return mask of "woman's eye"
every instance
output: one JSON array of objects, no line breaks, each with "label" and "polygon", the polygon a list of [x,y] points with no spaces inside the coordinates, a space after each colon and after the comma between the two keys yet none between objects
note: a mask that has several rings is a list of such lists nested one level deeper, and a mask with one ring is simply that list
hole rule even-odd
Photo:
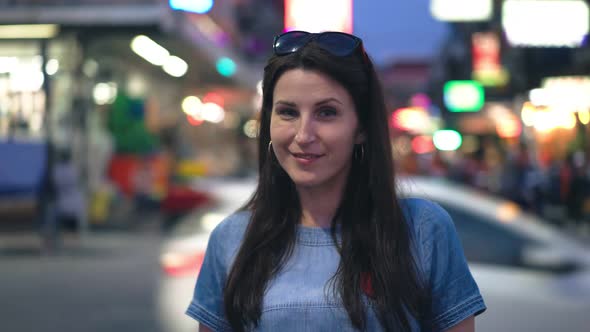
[{"label": "woman's eye", "polygon": [[323,108],[325,109],[321,109],[318,111],[318,115],[322,118],[331,117],[337,115],[337,111],[335,109],[331,108]]},{"label": "woman's eye", "polygon": [[289,118],[296,117],[298,113],[297,112],[296,110],[288,108],[277,109],[277,114],[283,117],[287,117]]}]

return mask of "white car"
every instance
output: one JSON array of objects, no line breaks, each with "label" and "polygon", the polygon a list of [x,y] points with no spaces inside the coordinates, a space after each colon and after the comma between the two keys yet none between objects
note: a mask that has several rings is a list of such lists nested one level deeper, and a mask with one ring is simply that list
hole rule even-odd
[{"label": "white car", "polygon": [[[449,212],[454,221],[472,271],[488,307],[487,311],[476,319],[477,332],[506,331],[531,332],[547,331],[590,332],[590,249],[580,241],[562,233],[545,222],[521,211],[514,203],[492,197],[484,193],[436,178],[409,178],[400,180],[399,188],[406,196],[427,198],[438,203]],[[198,324],[184,313],[192,297],[196,277],[203,258],[209,234],[216,224],[239,207],[249,198],[255,187],[255,180],[213,182],[207,183],[213,196],[219,197],[219,204],[199,211],[180,224],[162,250],[162,274],[158,300],[160,316],[165,331],[173,332],[196,331]]]}]

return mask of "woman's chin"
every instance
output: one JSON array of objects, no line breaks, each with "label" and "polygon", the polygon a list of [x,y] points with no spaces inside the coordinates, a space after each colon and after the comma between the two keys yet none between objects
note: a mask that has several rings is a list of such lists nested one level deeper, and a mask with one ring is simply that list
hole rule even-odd
[{"label": "woman's chin", "polygon": [[296,187],[305,188],[311,188],[317,186],[319,185],[317,184],[321,184],[321,182],[317,177],[307,175],[309,176],[295,176],[291,177],[292,180]]}]

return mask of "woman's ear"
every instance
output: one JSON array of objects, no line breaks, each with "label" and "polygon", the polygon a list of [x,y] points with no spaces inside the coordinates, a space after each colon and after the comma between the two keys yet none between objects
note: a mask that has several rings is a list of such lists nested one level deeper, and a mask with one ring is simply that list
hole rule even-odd
[{"label": "woman's ear", "polygon": [[355,139],[355,144],[361,144],[365,142],[366,140],[366,136],[364,131],[362,130],[358,130]]}]

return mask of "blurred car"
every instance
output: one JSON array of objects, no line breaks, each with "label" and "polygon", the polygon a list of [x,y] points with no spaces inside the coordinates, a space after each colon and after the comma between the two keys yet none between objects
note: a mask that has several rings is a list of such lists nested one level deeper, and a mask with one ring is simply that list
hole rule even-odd
[{"label": "blurred car", "polygon": [[[416,177],[402,179],[398,186],[405,196],[426,198],[436,202],[448,211],[454,221],[472,271],[489,309],[476,320],[477,332],[500,331],[550,331],[587,332],[590,328],[590,249],[579,240],[563,234],[544,221],[525,213],[515,204],[441,179]],[[212,194],[218,198],[219,204],[200,210],[180,224],[162,249],[162,275],[159,292],[160,315],[165,330],[170,332],[195,331],[198,324],[184,314],[193,294],[195,279],[203,259],[209,234],[216,224],[239,207],[249,198],[255,187],[255,180],[209,183]]]},{"label": "blurred car", "polygon": [[193,183],[194,187],[200,192],[206,193],[209,199],[207,203],[184,217],[170,232],[169,238],[163,244],[160,262],[162,269],[157,296],[158,315],[163,331],[177,332],[184,331],[198,331],[198,323],[184,314],[192,298],[196,279],[204,257],[210,233],[218,223],[234,212],[248,200],[256,187],[256,179],[252,178],[230,179],[203,179]]}]

